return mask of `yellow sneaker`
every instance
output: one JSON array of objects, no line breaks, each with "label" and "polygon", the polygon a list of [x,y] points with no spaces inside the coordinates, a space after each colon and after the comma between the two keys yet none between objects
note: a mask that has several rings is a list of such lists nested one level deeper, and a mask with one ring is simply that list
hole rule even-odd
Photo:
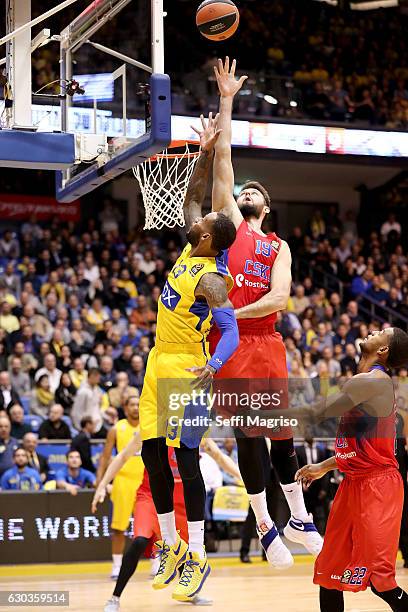
[{"label": "yellow sneaker", "polygon": [[182,575],[172,595],[172,598],[178,601],[191,601],[194,597],[201,589],[211,570],[205,553],[203,560],[197,552],[188,552]]},{"label": "yellow sneaker", "polygon": [[160,557],[160,564],[156,576],[154,577],[152,585],[154,589],[161,589],[165,588],[173,581],[177,574],[177,567],[184,562],[188,548],[188,545],[178,536],[176,543],[172,546],[163,541],[156,542],[155,546]]}]

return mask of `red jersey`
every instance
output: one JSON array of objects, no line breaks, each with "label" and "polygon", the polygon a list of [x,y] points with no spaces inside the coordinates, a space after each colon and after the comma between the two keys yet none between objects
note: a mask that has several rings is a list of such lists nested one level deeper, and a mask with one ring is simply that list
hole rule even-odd
[{"label": "red jersey", "polygon": [[342,417],[336,439],[335,457],[338,469],[346,474],[354,476],[391,467],[398,469],[398,465],[395,454],[396,416],[395,403],[389,416],[377,418],[368,415],[363,409],[358,407],[354,408]]},{"label": "red jersey", "polygon": [[[274,233],[270,233],[265,236],[252,229],[247,221],[243,220],[237,231],[236,240],[229,249],[227,264],[230,272],[234,279],[234,286],[228,295],[235,309],[255,302],[270,291],[271,270],[275,262],[281,246],[281,239]],[[249,331],[254,328],[266,330],[273,327],[276,320],[276,313],[260,318],[237,320],[240,331]]]}]

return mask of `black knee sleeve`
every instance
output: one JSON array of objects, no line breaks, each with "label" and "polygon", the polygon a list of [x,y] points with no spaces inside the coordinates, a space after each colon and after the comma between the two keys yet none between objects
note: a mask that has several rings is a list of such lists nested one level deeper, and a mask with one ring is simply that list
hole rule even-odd
[{"label": "black knee sleeve", "polygon": [[199,521],[204,520],[204,515],[206,496],[205,486],[200,469],[199,462],[199,449],[191,449],[182,445],[180,448],[176,448],[175,451],[179,471],[183,484],[186,512],[188,521]]},{"label": "black knee sleeve", "polygon": [[144,441],[142,447],[142,458],[149,475],[149,481],[153,499],[158,514],[164,514],[172,511],[174,507],[173,503],[174,481],[168,458],[168,449],[164,438],[157,438]]},{"label": "black knee sleeve", "polygon": [[320,587],[319,600],[320,598],[320,612],[344,612],[344,599],[343,592],[341,591]]},{"label": "black knee sleeve", "polygon": [[243,437],[243,435],[239,430],[235,432],[237,444],[238,458],[239,469],[248,494],[257,494],[262,492],[265,488],[265,481],[264,468],[262,456],[264,440],[260,438],[255,438]]},{"label": "black knee sleeve", "polygon": [[278,475],[281,484],[289,484],[294,482],[296,472],[299,467],[296,453],[294,447],[293,438],[286,440],[271,440],[271,461]]},{"label": "black knee sleeve", "polygon": [[408,612],[408,594],[399,587],[391,590],[381,592],[377,591],[375,587],[371,583],[371,588],[373,593],[387,603],[390,607],[393,612]]},{"label": "black knee sleeve", "polygon": [[123,557],[122,563],[120,571],[113,594],[115,596],[120,597],[129,580],[133,576],[140,558],[149,543],[149,539],[144,537],[136,537],[133,541]]}]

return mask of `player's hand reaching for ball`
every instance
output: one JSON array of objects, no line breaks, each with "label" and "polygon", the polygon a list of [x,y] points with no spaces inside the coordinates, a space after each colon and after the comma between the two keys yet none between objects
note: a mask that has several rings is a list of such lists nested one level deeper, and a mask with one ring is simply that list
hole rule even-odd
[{"label": "player's hand reaching for ball", "polygon": [[201,389],[205,390],[212,384],[213,377],[216,372],[215,368],[208,364],[204,365],[206,366],[200,367],[192,367],[185,370],[196,374],[196,378],[192,381],[191,385],[193,389]]},{"label": "player's hand reaching for ball", "polygon": [[211,152],[214,150],[215,145],[222,130],[217,129],[219,114],[217,114],[214,118],[212,113],[210,111],[207,124],[202,114],[200,118],[202,126],[201,130],[191,126],[192,130],[197,133],[200,139],[200,145],[202,151]]},{"label": "player's hand reaching for ball", "polygon": [[234,59],[230,67],[229,57],[226,57],[225,62],[220,59],[218,61],[218,68],[216,65],[214,68],[215,75],[217,82],[220,94],[223,97],[234,97],[242,87],[243,83],[247,80],[248,76],[241,76],[238,80],[235,76],[236,64],[236,60]]},{"label": "player's hand reaching for ball", "polygon": [[302,484],[306,487],[310,486],[312,482],[323,477],[327,472],[327,470],[322,462],[317,464],[309,464],[301,468],[296,472],[295,477],[296,482]]}]

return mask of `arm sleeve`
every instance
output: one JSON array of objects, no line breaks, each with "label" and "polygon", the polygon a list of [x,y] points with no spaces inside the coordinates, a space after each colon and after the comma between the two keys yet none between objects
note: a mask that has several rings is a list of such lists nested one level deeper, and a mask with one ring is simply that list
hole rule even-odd
[{"label": "arm sleeve", "polygon": [[212,314],[216,324],[221,333],[221,337],[217,345],[214,353],[208,363],[218,371],[232,355],[238,347],[239,343],[239,332],[233,308],[212,308]]}]

